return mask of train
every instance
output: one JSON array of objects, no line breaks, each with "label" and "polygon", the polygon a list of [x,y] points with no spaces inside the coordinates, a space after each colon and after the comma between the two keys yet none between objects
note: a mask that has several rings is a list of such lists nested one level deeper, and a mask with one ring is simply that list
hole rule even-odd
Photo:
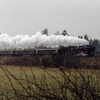
[{"label": "train", "polygon": [[70,46],[66,47],[60,46],[57,48],[40,48],[26,49],[19,49],[9,50],[11,49],[7,50],[6,49],[4,50],[0,50],[0,56],[22,56],[27,55],[31,56],[38,55],[40,56],[45,55],[54,55],[52,56],[59,55],[63,56],[66,55],[66,57],[69,53],[69,51],[71,55],[76,56],[94,56],[95,54],[95,47],[94,47],[90,45],[85,45],[81,46]]}]

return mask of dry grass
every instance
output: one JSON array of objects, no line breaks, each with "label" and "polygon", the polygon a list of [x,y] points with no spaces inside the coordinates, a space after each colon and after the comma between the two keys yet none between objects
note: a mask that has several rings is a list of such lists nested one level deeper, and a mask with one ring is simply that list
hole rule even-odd
[{"label": "dry grass", "polygon": [[[56,100],[88,100],[89,96],[90,96],[94,95],[96,99],[94,100],[100,100],[95,96],[100,96],[100,93],[98,92],[100,85],[99,86],[100,80],[100,70],[96,70],[90,69],[92,70],[80,69],[66,69],[66,71],[62,70],[60,70],[57,68],[52,68],[42,69],[38,67],[15,66],[11,66],[1,65],[0,74],[0,81],[1,79],[0,86],[0,100],[2,97],[2,100],[31,100]],[[35,89],[34,91],[34,87],[35,85]],[[90,88],[89,89],[89,90],[86,89]],[[90,99],[93,100],[95,99]],[[91,94],[92,93],[94,94]]]},{"label": "dry grass", "polygon": [[[1,65],[0,74],[0,99],[3,100],[46,100],[90,100],[100,100],[98,99],[100,96],[100,70],[96,70],[92,68],[95,68],[100,67],[100,60],[99,58],[93,59],[95,58],[83,58],[69,59],[67,63],[69,63],[70,66],[71,64],[71,69],[66,67],[66,68],[62,66],[58,68],[51,68],[47,67],[46,69],[43,69],[43,66],[38,66],[40,67],[29,65],[31,66],[26,66],[26,60],[28,63],[28,59],[22,58],[20,58],[25,60],[23,60],[22,64],[18,63],[20,59],[16,58],[15,56],[15,59],[12,58],[14,61],[15,63],[15,60],[17,62],[16,67],[12,62],[9,63],[12,65]],[[6,61],[4,60],[9,58],[7,58],[2,58],[0,61],[1,62]],[[5,64],[9,61],[8,59]],[[77,69],[72,69],[75,67]],[[85,68],[86,69],[81,69],[81,68]],[[12,60],[11,59],[10,57],[10,61]],[[17,65],[21,65],[20,66],[17,66]],[[35,86],[35,91],[34,89]],[[88,70],[87,68],[88,66]]]}]

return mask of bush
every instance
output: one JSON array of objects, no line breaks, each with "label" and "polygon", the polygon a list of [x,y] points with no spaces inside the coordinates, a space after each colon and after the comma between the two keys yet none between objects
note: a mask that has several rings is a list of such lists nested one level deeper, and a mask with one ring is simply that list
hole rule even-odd
[{"label": "bush", "polygon": [[53,62],[51,55],[44,55],[41,57],[42,63],[42,64],[45,68],[51,66],[52,66]]},{"label": "bush", "polygon": [[40,66],[40,62],[38,57],[37,56],[31,57],[33,56],[24,56],[16,57],[18,56],[14,57],[7,57],[7,58],[4,62],[4,64],[9,65],[22,66]]},{"label": "bush", "polygon": [[55,55],[54,57],[53,55],[53,63],[56,68],[59,68],[61,65],[62,67],[64,62],[63,61],[64,57],[59,55]]}]

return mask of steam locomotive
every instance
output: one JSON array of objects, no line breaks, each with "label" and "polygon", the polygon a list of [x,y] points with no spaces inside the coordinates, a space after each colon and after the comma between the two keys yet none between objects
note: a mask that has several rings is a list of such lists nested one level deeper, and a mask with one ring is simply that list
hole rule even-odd
[{"label": "steam locomotive", "polygon": [[47,55],[45,54],[50,55],[68,55],[70,51],[71,55],[76,56],[94,56],[95,52],[95,48],[90,45],[84,45],[82,46],[73,46],[65,47],[61,46],[58,48],[41,48],[27,49],[22,50],[22,49],[8,50],[1,50],[0,52],[0,56],[17,56],[30,55],[31,56],[38,55],[42,56],[40,55]]}]

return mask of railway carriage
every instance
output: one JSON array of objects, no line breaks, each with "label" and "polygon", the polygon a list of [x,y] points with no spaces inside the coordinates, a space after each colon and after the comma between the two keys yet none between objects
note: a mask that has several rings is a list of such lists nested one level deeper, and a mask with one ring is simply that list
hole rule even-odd
[{"label": "railway carriage", "polygon": [[95,52],[95,48],[90,45],[85,45],[81,46],[73,46],[65,47],[61,46],[58,48],[38,48],[30,49],[26,49],[22,50],[24,49],[21,49],[17,50],[19,49],[11,50],[1,50],[0,52],[0,56],[17,56],[30,55],[31,56],[38,55],[42,56],[40,55],[47,55],[45,54],[50,55],[65,55],[66,53],[66,56],[69,52],[74,56],[82,56],[86,55],[87,56],[94,56]]}]

